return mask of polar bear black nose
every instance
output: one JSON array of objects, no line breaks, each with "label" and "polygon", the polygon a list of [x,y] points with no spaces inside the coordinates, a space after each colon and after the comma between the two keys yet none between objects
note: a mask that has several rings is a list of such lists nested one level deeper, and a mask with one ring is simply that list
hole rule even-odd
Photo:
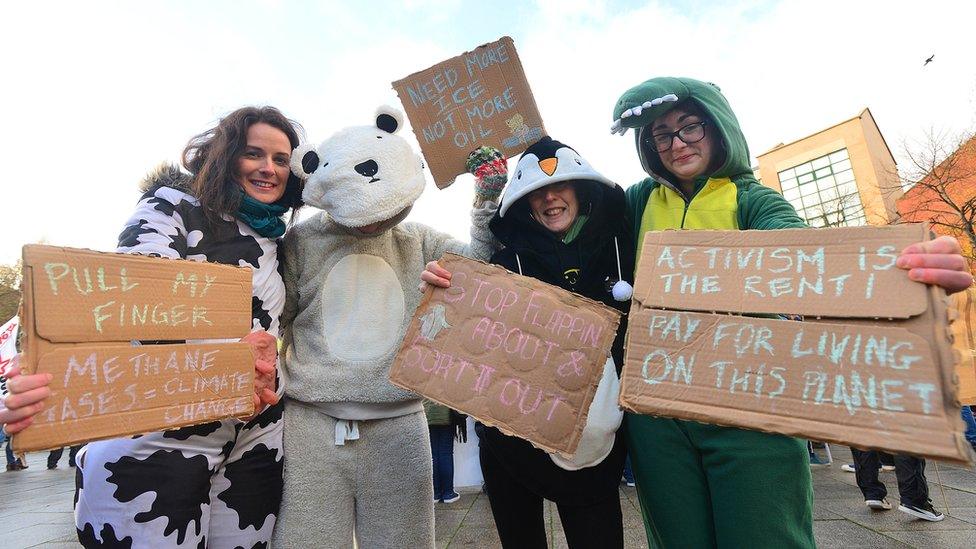
[{"label": "polar bear black nose", "polygon": [[368,160],[359,164],[354,167],[355,171],[362,175],[367,177],[371,177],[375,175],[378,171],[378,167],[377,163],[373,160]]}]

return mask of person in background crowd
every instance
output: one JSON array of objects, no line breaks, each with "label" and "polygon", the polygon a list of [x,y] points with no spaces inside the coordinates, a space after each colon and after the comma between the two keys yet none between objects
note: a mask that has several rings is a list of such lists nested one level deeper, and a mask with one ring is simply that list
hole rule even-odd
[{"label": "person in background crowd", "polygon": [[[894,461],[900,499],[898,510],[918,518],[934,522],[942,521],[945,515],[934,508],[929,497],[928,486],[924,471],[926,463],[924,459],[911,456],[894,454]],[[879,481],[880,457],[878,451],[863,451],[852,447],[852,454],[854,458],[856,482],[864,497],[865,505],[873,510],[890,510],[893,506],[886,500],[887,490],[884,484]]]},{"label": "person in background crowd", "polygon": [[5,444],[6,466],[6,471],[18,471],[27,468],[27,465],[21,460],[15,457],[13,453],[11,442],[0,425],[0,446]]},{"label": "person in background crowd", "polygon": [[434,501],[438,501],[446,504],[453,503],[459,500],[460,496],[454,489],[454,442],[455,438],[461,443],[467,442],[465,416],[447,407],[426,399],[423,403],[428,423],[431,443],[433,472]]},{"label": "person in background crowd", "polygon": [[[64,448],[58,448],[50,451],[47,460],[47,469],[51,470],[57,468],[59,460],[60,460],[63,454]],[[76,465],[76,455],[83,445],[75,445],[69,447],[69,451],[68,464],[70,468],[74,468]]]},{"label": "person in background crowd", "polygon": [[[884,472],[890,472],[896,470],[894,458],[891,454],[884,452],[878,452],[879,456],[879,462],[880,464],[879,471]],[[856,471],[856,466],[854,462],[842,464],[841,469],[846,472],[853,473]]]},{"label": "person in background crowd", "polygon": [[[660,417],[628,414],[625,423],[648,541],[655,547],[814,547],[811,478],[806,444],[797,438]],[[634,128],[637,154],[649,177],[627,189],[628,216],[639,251],[645,232],[670,229],[721,229],[730,230],[800,228],[806,225],[782,195],[758,183],[751,168],[746,141],[731,107],[716,85],[688,78],[667,77],[650,79],[626,91],[614,105],[612,131],[622,133]],[[895,263],[914,281],[940,285],[950,291],[959,291],[973,284],[956,239],[943,237],[906,247]]]},{"label": "person in background crowd", "polygon": [[962,417],[966,425],[965,437],[972,447],[975,452],[976,450],[976,420],[974,417],[973,407],[964,405],[961,411]]}]

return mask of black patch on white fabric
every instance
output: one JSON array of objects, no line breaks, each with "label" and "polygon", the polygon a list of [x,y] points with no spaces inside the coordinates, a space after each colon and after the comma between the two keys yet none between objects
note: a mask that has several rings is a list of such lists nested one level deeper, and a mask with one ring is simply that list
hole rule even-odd
[{"label": "black patch on white fabric", "polygon": [[285,253],[282,239],[278,239],[276,242],[276,250],[277,264],[276,268],[279,275],[284,281],[284,269]]},{"label": "black patch on white fabric", "polygon": [[127,536],[121,540],[117,539],[114,529],[110,524],[104,524],[100,534],[102,541],[98,541],[95,535],[93,524],[87,523],[83,530],[79,529],[77,531],[78,540],[83,547],[90,548],[131,549],[133,540],[132,536]]},{"label": "black patch on white fabric", "polygon": [[[187,255],[205,255],[206,261],[234,265],[239,265],[239,260],[243,260],[255,268],[259,268],[259,260],[263,254],[262,248],[254,237],[241,234],[237,222],[222,219],[211,223],[206,217],[202,208],[192,206],[187,203],[181,203],[178,213],[182,216],[187,233],[198,230],[202,233],[202,238],[195,246],[186,248]],[[187,209],[182,208],[183,204],[187,204]]]},{"label": "black patch on white fabric", "polygon": [[230,455],[232,451],[235,446],[235,442],[232,440],[225,443],[220,451],[220,455],[227,459]]},{"label": "black patch on white fabric", "polygon": [[252,319],[258,321],[263,329],[267,331],[271,329],[272,318],[269,311],[264,308],[264,302],[256,295],[252,297]]},{"label": "black patch on white fabric", "polygon": [[269,407],[256,417],[244,425],[244,429],[250,430],[251,429],[257,427],[265,428],[281,420],[283,413],[284,403],[283,399],[277,403]]},{"label": "black patch on white fabric", "polygon": [[163,432],[163,438],[167,438],[184,441],[188,439],[192,436],[206,436],[217,431],[221,425],[220,421],[211,422]]},{"label": "black patch on white fabric", "polygon": [[73,509],[77,507],[77,505],[80,496],[80,492],[83,488],[84,483],[83,479],[83,475],[81,471],[83,467],[83,463],[78,463],[75,472],[75,489],[73,501]]},{"label": "black patch on white fabric", "polygon": [[[249,549],[267,549],[268,547],[268,542],[257,542]],[[243,546],[238,546],[234,548],[237,549],[248,549]]]},{"label": "black patch on white fabric", "polygon": [[239,518],[239,528],[244,531],[249,525],[258,530],[262,528],[269,515],[277,515],[280,508],[283,486],[282,473],[284,460],[278,459],[278,450],[269,448],[262,443],[243,453],[240,459],[225,465],[224,475],[230,482],[230,486],[216,497],[237,513]]},{"label": "black patch on white fabric", "polygon": [[206,540],[206,536],[203,536],[198,544],[197,549],[206,549],[207,547]]},{"label": "black patch on white fabric", "polygon": [[201,533],[202,506],[209,503],[209,494],[211,473],[206,456],[198,455],[187,458],[179,450],[158,450],[144,460],[125,455],[113,463],[103,465],[111,474],[106,481],[118,486],[113,495],[119,503],[126,503],[145,493],[155,493],[155,498],[149,511],[139,513],[134,516],[135,523],[145,523],[160,518],[167,518],[164,536],[177,532],[177,544],[183,544],[191,524],[195,522],[195,536]]},{"label": "black patch on white fabric", "polygon": [[139,236],[143,234],[149,234],[157,232],[152,228],[146,227],[148,220],[144,219],[140,219],[138,223],[125,227],[119,236],[118,247],[133,247],[140,244]]},{"label": "black patch on white fabric", "polygon": [[158,211],[171,218],[176,210],[176,206],[166,199],[154,196],[146,202],[153,205],[153,209]]}]

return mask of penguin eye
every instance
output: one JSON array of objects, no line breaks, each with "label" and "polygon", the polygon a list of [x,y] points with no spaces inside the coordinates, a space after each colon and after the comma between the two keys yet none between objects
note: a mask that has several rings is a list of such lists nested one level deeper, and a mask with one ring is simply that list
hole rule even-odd
[{"label": "penguin eye", "polygon": [[575,158],[574,160],[578,165],[582,166],[582,164],[579,158]]},{"label": "penguin eye", "polygon": [[521,170],[519,170],[516,175],[516,179],[520,179],[522,174]]}]

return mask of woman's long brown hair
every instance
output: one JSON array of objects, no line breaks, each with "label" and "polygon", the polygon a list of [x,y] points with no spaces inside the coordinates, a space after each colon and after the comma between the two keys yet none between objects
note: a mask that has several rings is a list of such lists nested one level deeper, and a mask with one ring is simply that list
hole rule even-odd
[{"label": "woman's long brown hair", "polygon": [[[193,176],[193,191],[210,218],[215,221],[225,214],[233,216],[238,209],[241,199],[241,188],[236,179],[236,163],[247,145],[247,130],[255,123],[265,123],[285,133],[293,149],[300,144],[299,133],[302,129],[300,125],[286,117],[274,107],[244,107],[236,110],[221,119],[216,126],[192,138],[183,151],[182,164]],[[302,181],[289,172],[285,193],[278,203],[292,209],[292,220],[295,212],[301,205]]]}]

